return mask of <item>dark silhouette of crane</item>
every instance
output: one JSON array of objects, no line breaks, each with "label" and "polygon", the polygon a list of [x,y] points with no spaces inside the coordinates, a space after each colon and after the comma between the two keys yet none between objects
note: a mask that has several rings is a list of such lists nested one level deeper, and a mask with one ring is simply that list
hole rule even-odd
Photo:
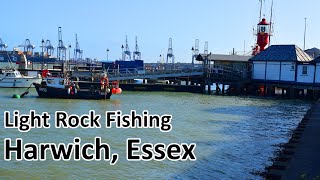
[{"label": "dark silhouette of crane", "polygon": [[64,44],[62,38],[62,34],[61,27],[58,27],[58,43],[57,52],[57,56],[58,60],[65,61],[66,59],[66,52],[67,48]]},{"label": "dark silhouette of crane", "polygon": [[169,59],[171,59],[171,63],[174,64],[174,57],[175,59],[173,52],[172,42],[172,38],[169,38],[169,45],[167,55],[166,64],[170,63],[169,62]]},{"label": "dark silhouette of crane", "polygon": [[83,50],[79,48],[81,47],[80,46],[77,38],[77,33],[76,35],[76,43],[74,51],[74,60],[77,61],[82,59]]},{"label": "dark silhouette of crane", "polygon": [[137,36],[136,35],[135,46],[135,51],[133,53],[133,60],[141,60],[141,51],[140,53],[137,40]]}]

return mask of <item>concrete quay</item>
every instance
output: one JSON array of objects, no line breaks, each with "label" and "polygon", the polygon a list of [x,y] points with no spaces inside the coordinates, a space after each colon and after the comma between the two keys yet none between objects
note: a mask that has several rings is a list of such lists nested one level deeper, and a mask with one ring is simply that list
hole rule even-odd
[{"label": "concrete quay", "polygon": [[265,179],[283,179],[287,180],[296,179],[320,179],[320,99],[309,109],[304,117],[297,127],[294,131],[291,138],[288,143],[284,144],[282,150],[276,158],[275,158],[272,166],[266,168],[267,172],[266,173]]}]

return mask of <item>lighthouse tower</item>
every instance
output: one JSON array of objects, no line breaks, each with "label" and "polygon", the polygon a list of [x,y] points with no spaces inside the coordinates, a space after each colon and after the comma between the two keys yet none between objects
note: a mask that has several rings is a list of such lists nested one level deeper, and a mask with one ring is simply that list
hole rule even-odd
[{"label": "lighthouse tower", "polygon": [[255,55],[264,50],[265,50],[265,47],[269,44],[270,30],[269,32],[270,25],[266,20],[264,17],[261,22],[257,24],[257,44],[255,48],[253,49],[253,53],[251,54]]},{"label": "lighthouse tower", "polygon": [[257,30],[258,28],[257,35],[257,43],[259,47],[259,50],[262,51],[265,49],[266,45],[270,44],[269,43],[269,28],[270,24],[268,23],[267,22],[265,18],[263,18],[261,22],[258,25]]}]

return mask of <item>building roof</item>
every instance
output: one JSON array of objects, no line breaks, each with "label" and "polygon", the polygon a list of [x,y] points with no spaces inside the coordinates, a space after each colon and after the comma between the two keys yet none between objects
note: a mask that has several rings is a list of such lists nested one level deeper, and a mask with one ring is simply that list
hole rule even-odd
[{"label": "building roof", "polygon": [[312,61],[312,58],[306,53],[297,46],[295,45],[272,45],[265,50],[261,52],[255,56],[250,59],[252,61],[292,61],[307,62]]},{"label": "building roof", "polygon": [[316,62],[320,62],[320,56],[319,56],[312,61]]},{"label": "building roof", "polygon": [[[231,61],[235,62],[233,61],[240,62],[248,62],[249,60],[252,56],[237,55],[233,55],[217,54],[208,54],[208,59],[211,61]],[[207,55],[205,54],[201,54],[201,56],[204,60],[205,59]],[[202,60],[198,58],[197,60],[201,60],[200,61]]]},{"label": "building roof", "polygon": [[235,61],[244,62],[248,62],[251,57],[252,59],[252,56],[236,55],[229,55],[215,54],[211,54],[208,58],[209,60],[220,61]]},{"label": "building roof", "polygon": [[315,48],[308,49],[304,51],[311,57],[316,58],[320,56],[320,49],[313,47]]}]

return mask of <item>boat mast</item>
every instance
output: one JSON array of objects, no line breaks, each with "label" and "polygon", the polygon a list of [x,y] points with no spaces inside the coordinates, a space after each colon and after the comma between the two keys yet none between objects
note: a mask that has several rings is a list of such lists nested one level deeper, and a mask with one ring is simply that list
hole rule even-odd
[{"label": "boat mast", "polygon": [[271,9],[270,22],[269,37],[269,44],[268,44],[270,47],[271,39],[271,38],[273,26],[272,24],[273,24],[272,20],[273,16],[273,0],[272,0]]},{"label": "boat mast", "polygon": [[305,18],[305,23],[304,36],[304,49],[302,50],[305,50],[305,45],[306,37],[306,33],[307,23],[306,22],[307,18]]},{"label": "boat mast", "polygon": [[261,20],[262,14],[262,0],[258,0],[260,1],[260,9],[259,22]]}]

